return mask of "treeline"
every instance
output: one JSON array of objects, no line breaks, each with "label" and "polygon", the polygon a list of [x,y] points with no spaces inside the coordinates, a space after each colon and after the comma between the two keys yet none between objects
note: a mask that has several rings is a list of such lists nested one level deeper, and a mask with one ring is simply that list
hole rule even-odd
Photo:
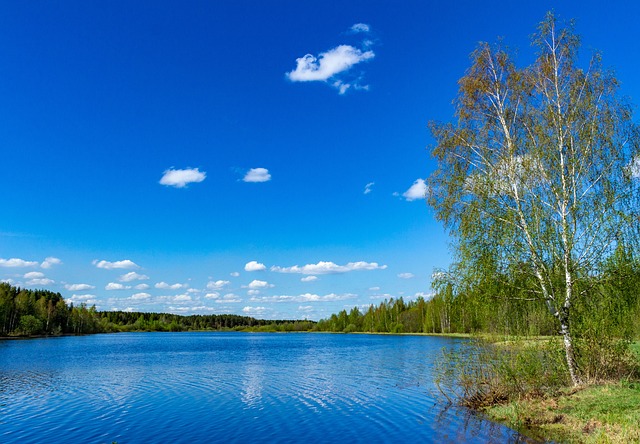
[{"label": "treeline", "polygon": [[313,329],[315,325],[313,321],[281,320],[263,320],[237,315],[196,315],[186,316],[173,314],[111,311],[97,311],[94,306],[67,304],[61,294],[45,290],[31,290],[18,288],[6,283],[0,283],[0,336],[22,336],[105,333],[129,331],[186,331],[201,330],[288,331],[307,331]]},{"label": "treeline", "polygon": [[134,331],[203,331],[207,330],[224,331],[230,330],[245,331],[308,331],[314,327],[315,322],[303,320],[264,320],[251,317],[230,314],[216,315],[191,315],[187,316],[181,315],[162,313],[136,312],[108,311],[97,313],[103,332]]},{"label": "treeline", "polygon": [[[453,268],[447,271],[439,271],[434,274],[433,296],[427,300],[421,297],[411,301],[404,301],[402,297],[389,299],[362,311],[357,307],[342,311],[318,322],[315,330],[335,332],[433,333],[483,333],[520,336],[559,335],[557,324],[544,301],[535,292],[535,283],[525,281],[517,269],[507,273],[479,273],[471,275],[466,271]],[[622,249],[618,249],[609,260],[601,274],[584,280],[581,290],[589,293],[590,297],[577,300],[574,305],[571,321],[581,334],[606,335],[622,338],[640,338],[640,263]]]}]

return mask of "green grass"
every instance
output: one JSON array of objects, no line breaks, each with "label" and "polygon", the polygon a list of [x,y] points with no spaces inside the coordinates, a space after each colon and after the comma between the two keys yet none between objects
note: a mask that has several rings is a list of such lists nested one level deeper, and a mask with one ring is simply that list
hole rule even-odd
[{"label": "green grass", "polygon": [[640,359],[640,341],[636,341],[630,345],[631,350],[632,350],[637,354],[639,359]]},{"label": "green grass", "polygon": [[489,408],[485,411],[491,419],[501,422],[535,437],[570,443],[617,443],[640,442],[640,383],[622,383],[597,385],[578,390],[567,392],[557,397],[544,399],[521,400],[504,405]]}]

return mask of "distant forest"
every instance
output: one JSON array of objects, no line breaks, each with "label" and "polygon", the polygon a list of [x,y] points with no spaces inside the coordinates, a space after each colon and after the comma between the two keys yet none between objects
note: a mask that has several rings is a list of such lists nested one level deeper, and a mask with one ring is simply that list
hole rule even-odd
[{"label": "distant forest", "polygon": [[314,321],[280,320],[263,320],[237,315],[197,315],[185,316],[172,314],[113,311],[97,311],[94,306],[67,304],[60,293],[43,290],[31,290],[18,288],[6,283],[0,283],[0,336],[23,336],[46,335],[108,333],[128,331],[178,331],[211,330],[222,331],[231,330],[266,331],[310,331],[316,326]]},{"label": "distant forest", "polygon": [[[401,297],[387,299],[363,309],[358,307],[341,311],[317,322],[305,320],[264,320],[238,315],[194,315],[186,316],[173,314],[112,311],[97,311],[94,306],[67,304],[60,293],[43,290],[30,290],[17,288],[7,283],[0,283],[0,336],[20,336],[104,333],[128,331],[200,331],[204,330],[227,331],[311,331],[389,333],[483,333],[511,335],[558,335],[557,326],[544,301],[532,299],[529,282],[516,282],[520,275],[494,275],[489,279],[480,273],[477,279],[463,278],[453,270],[437,272],[434,281],[434,294],[431,298],[406,301]],[[606,274],[592,280],[593,297],[576,302],[573,323],[595,334],[606,332],[617,337],[640,338],[640,263],[619,251],[607,264]],[[514,281],[520,290],[514,289]]]}]

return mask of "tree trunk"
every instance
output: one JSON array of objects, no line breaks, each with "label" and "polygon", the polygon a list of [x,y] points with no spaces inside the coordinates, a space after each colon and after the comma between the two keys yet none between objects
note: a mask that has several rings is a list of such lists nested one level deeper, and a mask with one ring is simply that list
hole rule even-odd
[{"label": "tree trunk", "polygon": [[569,322],[567,318],[563,315],[560,320],[561,326],[561,332],[563,337],[563,341],[565,350],[566,359],[571,379],[574,386],[578,386],[583,383],[578,375],[578,370],[573,345],[573,341],[570,333],[569,326]]}]

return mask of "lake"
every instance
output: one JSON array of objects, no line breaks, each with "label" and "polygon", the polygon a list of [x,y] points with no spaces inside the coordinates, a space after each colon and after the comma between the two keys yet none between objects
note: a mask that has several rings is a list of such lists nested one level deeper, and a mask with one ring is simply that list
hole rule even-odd
[{"label": "lake", "polygon": [[417,336],[193,332],[189,333],[133,333],[0,341],[0,443],[70,442],[75,443],[184,443],[207,442],[269,443],[286,442],[321,443],[446,442],[529,442],[514,431],[486,420],[463,408],[447,406],[433,385],[433,362],[443,348],[457,348],[463,339]]}]

